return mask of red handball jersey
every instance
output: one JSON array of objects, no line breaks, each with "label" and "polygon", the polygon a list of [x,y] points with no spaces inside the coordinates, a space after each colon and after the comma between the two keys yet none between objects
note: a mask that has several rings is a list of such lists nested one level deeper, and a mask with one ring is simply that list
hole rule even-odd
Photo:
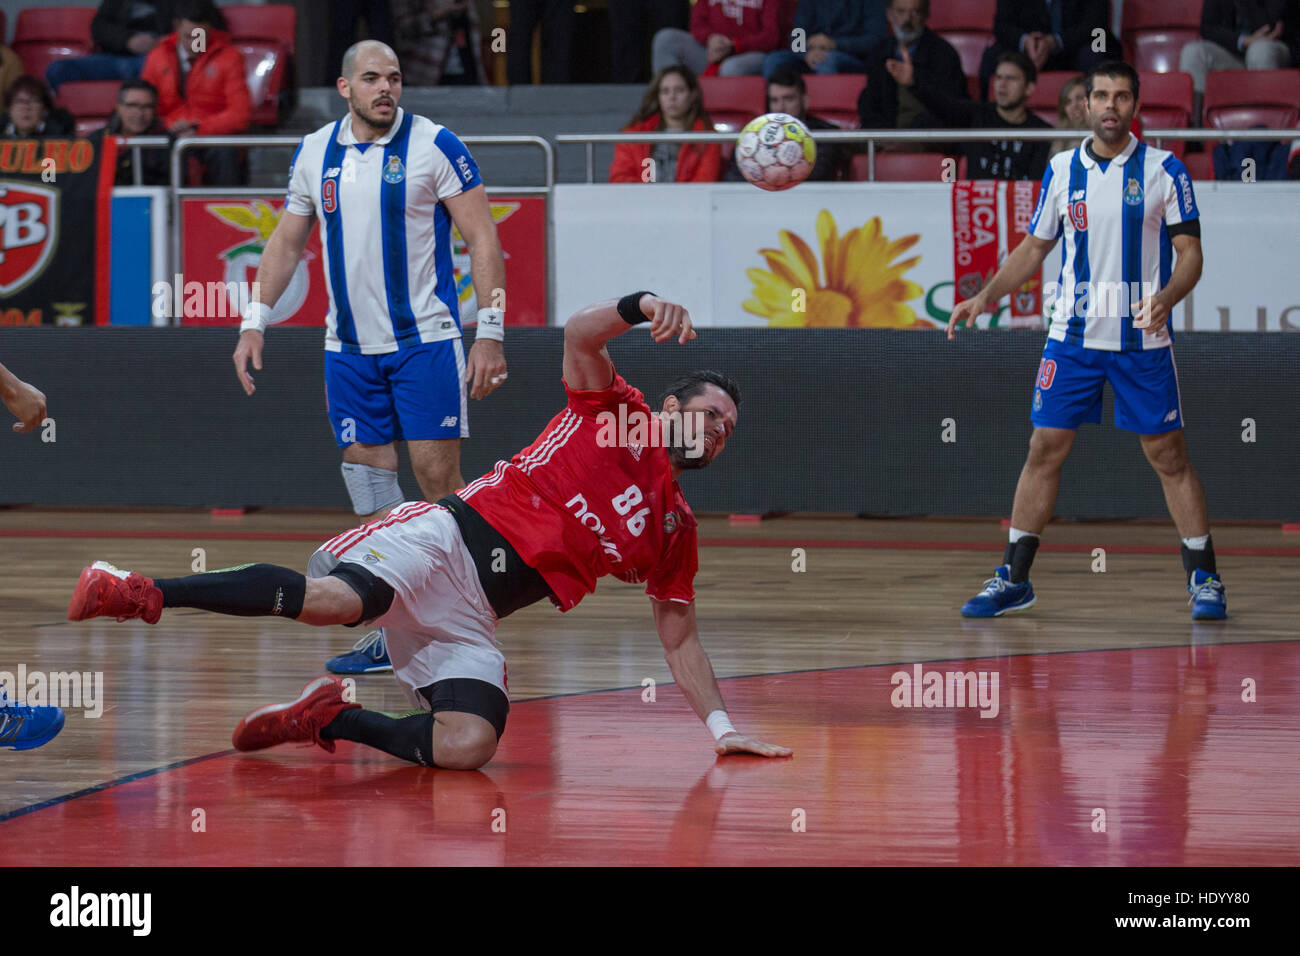
[{"label": "red handball jersey", "polygon": [[[661,422],[645,402],[643,394],[615,372],[610,388],[578,392],[565,385],[569,402],[530,446],[456,493],[506,538],[525,562],[536,569],[549,584],[559,610],[568,611],[594,590],[598,578],[609,574],[629,583],[647,582],[646,593],[653,598],[688,603],[694,600],[693,580],[697,569],[697,523],[672,475]],[[626,422],[625,438],[646,440],[644,445],[610,442],[619,421]]]}]

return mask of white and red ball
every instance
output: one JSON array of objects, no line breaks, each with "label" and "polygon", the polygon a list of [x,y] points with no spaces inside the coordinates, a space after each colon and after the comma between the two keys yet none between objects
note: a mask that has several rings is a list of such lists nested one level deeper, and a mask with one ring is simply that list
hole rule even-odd
[{"label": "white and red ball", "polygon": [[815,143],[806,126],[796,118],[786,113],[768,113],[754,119],[743,128],[736,144],[736,158],[737,166],[747,181],[766,190],[784,190],[799,184],[811,173],[816,157]]}]

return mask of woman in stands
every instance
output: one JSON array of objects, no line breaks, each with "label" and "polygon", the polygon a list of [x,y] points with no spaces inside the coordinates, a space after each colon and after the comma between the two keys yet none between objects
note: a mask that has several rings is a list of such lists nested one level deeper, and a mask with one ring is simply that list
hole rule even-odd
[{"label": "woman in stands", "polygon": [[1079,76],[1069,81],[1062,86],[1058,95],[1058,116],[1056,128],[1066,130],[1080,130],[1079,135],[1065,139],[1052,140],[1050,155],[1055,155],[1059,152],[1075,148],[1087,134],[1089,126],[1084,76]]},{"label": "woman in stands", "polygon": [[23,75],[14,81],[5,98],[6,113],[0,114],[0,138],[28,138],[71,135],[75,134],[75,119],[68,111],[54,106],[52,95],[42,81],[30,75]]},{"label": "woman in stands", "polygon": [[[716,182],[721,170],[721,151],[718,145],[666,143],[627,143],[616,146],[609,177],[609,182]],[[623,132],[680,131],[713,131],[712,122],[703,107],[701,87],[694,73],[684,66],[674,65],[660,70],[649,84],[640,106]]]}]

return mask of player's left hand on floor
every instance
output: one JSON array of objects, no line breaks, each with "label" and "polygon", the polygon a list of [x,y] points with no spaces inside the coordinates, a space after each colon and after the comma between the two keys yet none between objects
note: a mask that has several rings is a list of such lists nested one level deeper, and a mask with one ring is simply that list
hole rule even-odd
[{"label": "player's left hand on floor", "polygon": [[470,385],[470,396],[481,400],[501,385],[507,378],[507,368],[502,344],[493,340],[483,339],[475,342],[470,351],[467,363],[466,380]]},{"label": "player's left hand on floor", "polygon": [[790,748],[768,743],[751,736],[745,736],[735,732],[724,735],[715,745],[715,750],[720,756],[732,754],[747,753],[767,757],[785,757],[792,756],[793,752]]}]

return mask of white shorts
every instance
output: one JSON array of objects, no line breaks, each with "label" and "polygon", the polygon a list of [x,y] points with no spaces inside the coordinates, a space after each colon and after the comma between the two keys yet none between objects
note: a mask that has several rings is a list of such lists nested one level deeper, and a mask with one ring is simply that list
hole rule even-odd
[{"label": "white shorts", "polygon": [[417,709],[430,709],[418,689],[451,677],[483,680],[507,693],[505,660],[495,641],[497,619],[482,589],[477,570],[452,514],[441,506],[425,502],[405,502],[386,517],[335,536],[312,555],[308,565],[308,577],[324,577],[341,561],[360,565],[390,585],[396,594],[390,609],[372,622],[384,627],[387,648],[397,679]]}]

